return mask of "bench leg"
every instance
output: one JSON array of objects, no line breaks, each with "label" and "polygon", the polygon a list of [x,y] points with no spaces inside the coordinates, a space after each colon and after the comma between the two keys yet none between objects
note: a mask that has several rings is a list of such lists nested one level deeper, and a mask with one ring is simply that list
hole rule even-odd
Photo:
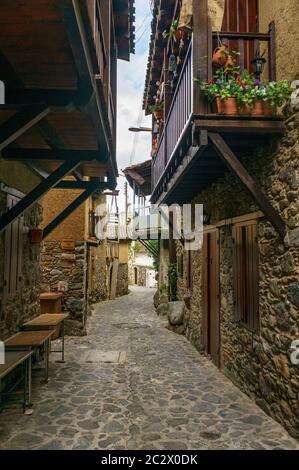
[{"label": "bench leg", "polygon": [[64,320],[62,323],[62,361],[64,364],[65,360],[65,331]]},{"label": "bench leg", "polygon": [[28,406],[31,407],[32,405],[32,399],[31,401],[32,395],[32,358],[31,355],[28,359]]},{"label": "bench leg", "polygon": [[27,390],[28,372],[29,367],[28,365],[29,359],[27,359],[23,364],[24,383],[24,388],[23,405],[23,409],[24,413],[26,411],[27,403]]},{"label": "bench leg", "polygon": [[50,345],[50,339],[48,339],[45,344],[45,380],[46,384],[48,382],[49,374],[49,363]]}]

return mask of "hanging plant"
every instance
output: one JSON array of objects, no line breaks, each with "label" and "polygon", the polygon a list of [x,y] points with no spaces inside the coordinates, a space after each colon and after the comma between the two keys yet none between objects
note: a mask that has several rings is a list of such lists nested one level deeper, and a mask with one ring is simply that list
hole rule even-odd
[{"label": "hanging plant", "polygon": [[153,105],[149,106],[149,111],[154,114],[156,120],[162,120],[164,116],[164,101],[160,102]]}]

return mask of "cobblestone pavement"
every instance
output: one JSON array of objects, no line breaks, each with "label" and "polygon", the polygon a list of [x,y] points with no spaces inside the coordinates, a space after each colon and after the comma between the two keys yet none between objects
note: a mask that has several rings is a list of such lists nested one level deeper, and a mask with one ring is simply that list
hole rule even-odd
[{"label": "cobblestone pavement", "polygon": [[49,384],[40,386],[40,377],[34,378],[34,413],[30,416],[23,415],[18,407],[8,408],[0,414],[0,441],[2,449],[144,449],[176,450],[195,449],[299,449],[299,444],[289,436],[283,428],[266,415],[244,395],[205,358],[200,355],[185,338],[168,331],[162,321],[156,317],[152,304],[153,290],[134,288],[129,296],[97,305],[93,316],[89,321],[89,336],[82,338],[67,338],[67,363],[59,364],[52,358]]}]

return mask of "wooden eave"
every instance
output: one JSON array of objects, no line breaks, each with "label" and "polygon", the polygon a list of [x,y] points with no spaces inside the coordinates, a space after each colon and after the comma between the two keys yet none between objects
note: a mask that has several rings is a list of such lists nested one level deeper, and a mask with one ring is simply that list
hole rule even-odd
[{"label": "wooden eave", "polygon": [[[43,0],[42,9],[35,0],[29,0],[25,2],[0,2],[0,77],[6,85],[6,103],[0,106],[0,145],[1,157],[10,161],[18,161],[29,165],[40,177],[41,182],[12,208],[0,217],[0,232],[2,231],[54,187],[58,189],[81,189],[82,193],[46,229],[44,233],[48,234],[80,205],[95,192],[115,188],[117,173],[115,146],[109,122],[102,81],[96,79],[92,57],[95,52],[92,25],[89,19],[86,3],[75,0]],[[74,176],[73,181],[65,180],[70,175]]]},{"label": "wooden eave", "polygon": [[132,189],[134,190],[138,189],[138,192],[145,197],[151,195],[151,167],[152,161],[148,160],[140,164],[133,165],[124,169],[123,172]]},{"label": "wooden eave", "polygon": [[[91,34],[91,25],[86,20],[87,16],[84,4],[67,0],[43,0],[43,8],[38,8],[35,1],[29,0],[25,2],[0,3],[1,30],[0,35],[0,50],[1,78],[6,84],[6,104],[0,107],[1,135],[0,149],[5,148],[9,145],[21,149],[38,149],[97,150],[100,162],[83,162],[76,170],[82,177],[105,176],[116,180],[117,172],[114,146],[100,83],[95,82],[91,63],[91,44],[86,40]],[[58,167],[54,159],[48,161],[35,159],[34,165],[44,176]],[[38,107],[44,108],[42,113],[35,112]],[[103,170],[103,161],[107,169]],[[13,156],[10,148],[10,159]],[[26,123],[26,111],[28,118]]]},{"label": "wooden eave", "polygon": [[113,6],[114,20],[118,53],[118,58],[129,61],[130,55],[135,53],[135,11],[136,13],[135,4],[135,0],[113,0]]},{"label": "wooden eave", "polygon": [[165,40],[163,37],[163,32],[169,28],[176,8],[177,0],[156,0],[154,4],[152,24],[151,27],[152,31],[150,41],[150,47],[147,67],[145,87],[143,102],[143,109],[147,112],[150,105],[154,103],[154,97],[157,89],[156,82],[160,80],[162,68],[163,68],[164,54]]}]

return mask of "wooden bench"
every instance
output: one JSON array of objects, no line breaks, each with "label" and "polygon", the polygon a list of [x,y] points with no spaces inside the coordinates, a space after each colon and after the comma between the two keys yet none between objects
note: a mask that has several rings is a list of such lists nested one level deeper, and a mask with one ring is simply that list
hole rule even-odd
[{"label": "wooden bench", "polygon": [[16,334],[5,341],[5,348],[10,351],[16,351],[20,350],[27,351],[36,350],[43,345],[45,349],[45,381],[48,381],[49,366],[49,362],[50,340],[52,335],[52,331],[45,330],[47,331],[23,331]]},{"label": "wooden bench", "polygon": [[53,352],[62,352],[62,362],[64,362],[65,348],[65,333],[64,322],[69,316],[68,314],[58,313],[50,313],[48,314],[43,314],[32,320],[27,322],[23,326],[24,331],[33,331],[46,330],[55,331],[57,327],[61,326],[62,334],[62,347],[61,351],[50,351]]},{"label": "wooden bench", "polygon": [[[5,364],[0,364],[0,404],[2,399],[2,391],[1,382],[5,377],[19,366],[23,365],[24,390],[23,407],[24,411],[26,410],[27,402],[29,407],[31,404],[32,378],[31,373],[32,369],[31,360],[34,351],[5,351]],[[28,403],[27,400],[27,393],[28,395]]]},{"label": "wooden bench", "polygon": [[[59,292],[45,292],[41,294],[40,295],[40,300],[41,314],[54,313],[60,313],[62,310],[62,302],[63,294]],[[60,334],[60,325],[58,325],[55,330],[55,334],[54,332],[52,338],[54,340],[59,338]]]}]

